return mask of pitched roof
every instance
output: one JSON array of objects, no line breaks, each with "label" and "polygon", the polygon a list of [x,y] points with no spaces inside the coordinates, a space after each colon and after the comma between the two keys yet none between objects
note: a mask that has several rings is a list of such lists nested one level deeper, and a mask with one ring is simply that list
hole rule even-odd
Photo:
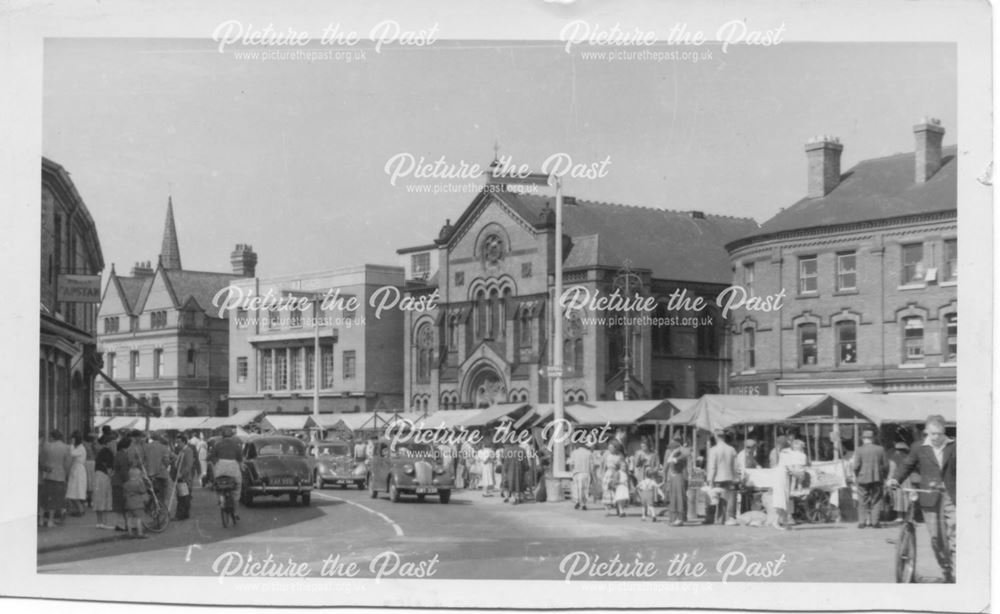
[{"label": "pitched roof", "polygon": [[915,180],[915,153],[907,153],[862,161],[842,175],[840,183],[826,196],[821,198],[804,198],[763,223],[758,230],[729,245],[730,249],[766,236],[795,230],[842,225],[888,218],[894,218],[953,210],[957,210],[957,146],[942,147],[942,167],[927,181],[919,184]]},{"label": "pitched roof", "polygon": [[212,299],[219,290],[228,286],[232,280],[244,278],[240,275],[229,273],[221,273],[168,269],[161,269],[174,293],[178,306],[183,306],[191,297],[195,300],[200,308],[212,315]]},{"label": "pitched roof", "polygon": [[148,295],[148,289],[152,286],[153,276],[133,277],[117,276],[115,276],[121,289],[121,295],[125,303],[126,308],[130,314],[136,314],[140,312],[140,307],[144,302],[144,295]]},{"label": "pitched roof", "polygon": [[[621,267],[628,258],[633,268],[650,270],[655,279],[709,282],[727,284],[731,282],[731,265],[724,245],[757,229],[756,221],[750,219],[582,200],[567,198],[562,211],[564,232],[573,239],[573,246],[565,256],[565,267],[596,266]],[[550,213],[554,210],[554,198],[511,192],[498,192],[493,194],[526,221],[537,227],[544,227],[552,222]],[[469,218],[472,210],[484,201],[477,197],[455,225],[457,229]]]}]

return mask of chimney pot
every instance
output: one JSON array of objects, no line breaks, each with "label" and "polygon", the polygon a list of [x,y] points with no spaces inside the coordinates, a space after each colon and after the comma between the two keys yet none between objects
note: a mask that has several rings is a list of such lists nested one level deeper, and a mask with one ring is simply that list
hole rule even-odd
[{"label": "chimney pot", "polygon": [[257,255],[248,244],[236,244],[234,250],[231,254],[231,260],[234,274],[246,277],[254,277],[255,275],[257,260]]},{"label": "chimney pot", "polygon": [[840,160],[843,147],[838,138],[828,135],[821,135],[808,138],[805,147],[808,165],[808,197],[813,198],[819,198],[828,195],[839,183],[841,174],[840,169]]},{"label": "chimney pot", "polygon": [[915,183],[921,183],[926,182],[940,169],[942,161],[942,142],[945,131],[939,119],[935,118],[923,117],[913,128],[916,142],[915,149]]}]

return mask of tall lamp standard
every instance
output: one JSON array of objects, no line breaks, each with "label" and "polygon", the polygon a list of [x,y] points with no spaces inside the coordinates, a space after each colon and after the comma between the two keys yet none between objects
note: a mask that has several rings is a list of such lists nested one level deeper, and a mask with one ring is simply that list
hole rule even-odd
[{"label": "tall lamp standard", "polygon": [[[313,307],[313,385],[312,417],[316,426],[312,431],[312,438],[314,442],[318,441],[319,417],[320,362],[320,337],[319,310],[322,293],[317,292],[285,291],[286,296],[309,300]],[[319,446],[313,445],[314,453],[318,458],[319,452]]]},{"label": "tall lamp standard", "polygon": [[[555,186],[555,233],[554,300],[552,304],[554,344],[551,363],[546,370],[546,374],[553,384],[553,418],[556,424],[561,424],[564,418],[563,369],[563,311],[561,302],[563,291],[563,269],[562,212],[563,204],[562,181],[560,176],[537,173],[522,175],[516,174],[506,175],[495,160],[490,177],[490,183],[513,185]],[[573,475],[566,469],[566,461],[564,437],[553,438],[552,478],[569,478]]]}]

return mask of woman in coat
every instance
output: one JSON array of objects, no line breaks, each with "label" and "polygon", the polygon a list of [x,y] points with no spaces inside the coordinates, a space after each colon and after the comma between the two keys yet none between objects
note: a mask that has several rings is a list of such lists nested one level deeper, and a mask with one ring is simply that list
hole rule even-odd
[{"label": "woman in coat", "polygon": [[85,502],[87,498],[87,475],[86,468],[87,452],[80,432],[76,431],[72,433],[71,456],[72,463],[67,481],[66,497],[69,507],[69,515],[78,517],[83,515]]}]

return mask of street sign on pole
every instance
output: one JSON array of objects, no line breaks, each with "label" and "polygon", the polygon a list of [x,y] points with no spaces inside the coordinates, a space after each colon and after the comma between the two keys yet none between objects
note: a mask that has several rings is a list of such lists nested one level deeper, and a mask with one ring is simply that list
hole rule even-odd
[{"label": "street sign on pole", "polygon": [[559,377],[563,377],[563,368],[560,366],[547,366],[545,370],[546,376],[550,378]]}]

